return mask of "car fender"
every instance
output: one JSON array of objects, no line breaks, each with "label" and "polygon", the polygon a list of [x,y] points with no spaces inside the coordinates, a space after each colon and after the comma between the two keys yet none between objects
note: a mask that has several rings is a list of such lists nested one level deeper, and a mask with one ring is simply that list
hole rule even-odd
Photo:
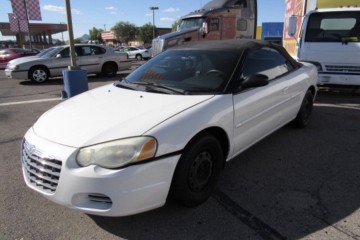
[{"label": "car fender", "polygon": [[220,128],[226,133],[229,143],[228,155],[226,160],[229,160],[232,155],[233,149],[233,103],[231,94],[227,94],[225,95],[219,95],[200,103],[185,110],[160,123],[145,133],[143,134],[154,136],[157,140],[159,145],[158,147],[157,156],[169,154],[183,150],[188,143],[198,134],[211,128]]}]

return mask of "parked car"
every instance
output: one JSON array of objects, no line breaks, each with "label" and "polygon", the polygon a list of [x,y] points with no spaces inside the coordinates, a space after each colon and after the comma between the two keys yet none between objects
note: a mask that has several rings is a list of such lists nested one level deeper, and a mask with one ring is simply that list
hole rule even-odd
[{"label": "parked car", "polygon": [[1,69],[5,68],[9,61],[19,58],[28,56],[32,56],[37,54],[40,52],[33,49],[14,48],[8,48],[6,49],[0,49],[0,69]]},{"label": "parked car", "polygon": [[136,59],[140,61],[144,59],[148,59],[151,58],[151,49],[147,49],[143,47],[123,47],[123,46],[115,49],[116,51],[121,52],[126,52],[128,55],[130,60],[131,59]]},{"label": "parked car", "polygon": [[308,124],[317,90],[317,71],[314,65],[307,63],[299,63],[292,59],[282,47],[271,43],[237,39],[220,41],[195,42],[169,49],[142,65],[121,81],[88,91],[61,103],[42,115],[27,132],[22,143],[22,169],[26,185],[56,203],[91,214],[109,216],[123,216],[142,212],[162,206],[169,197],[186,206],[196,206],[207,200],[215,187],[220,173],[226,163],[263,138],[290,122],[300,129]]},{"label": "parked car", "polygon": [[[27,58],[10,61],[5,70],[5,74],[8,78],[21,79],[29,79],[34,82],[39,83],[45,82],[51,77],[62,76],[62,71],[70,65],[70,50],[69,46],[59,46],[50,48],[42,52],[34,58]],[[83,69],[87,70],[88,73],[101,73],[106,76],[112,76],[116,75],[117,71],[125,70],[130,68],[131,64],[128,60],[127,54],[123,53],[116,53],[111,49],[99,45],[83,44],[79,44],[75,46],[76,61],[77,65]]]}]

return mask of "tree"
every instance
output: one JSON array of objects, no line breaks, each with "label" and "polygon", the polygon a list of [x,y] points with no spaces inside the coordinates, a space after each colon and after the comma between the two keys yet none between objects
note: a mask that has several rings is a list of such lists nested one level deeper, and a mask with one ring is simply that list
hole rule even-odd
[{"label": "tree", "polygon": [[94,41],[101,42],[99,43],[103,42],[103,40],[101,36],[101,34],[103,31],[102,29],[98,29],[94,27],[93,28],[89,30],[89,40]]},{"label": "tree", "polygon": [[[145,43],[143,44],[151,43],[151,42],[153,38],[153,25],[151,23],[147,23],[145,24],[139,28],[139,35],[140,39]],[[157,30],[155,26],[155,37],[157,34]]]},{"label": "tree", "polygon": [[135,39],[137,32],[137,27],[133,24],[129,22],[125,22],[121,21],[114,25],[111,30],[114,31],[115,36],[118,41],[123,41],[127,44],[130,40]]},{"label": "tree", "polygon": [[82,42],[82,38],[76,38],[75,40],[74,38],[74,43],[77,44]]},{"label": "tree", "polygon": [[182,20],[180,19],[179,19],[173,23],[172,26],[172,31],[177,31],[178,26],[180,25]]}]

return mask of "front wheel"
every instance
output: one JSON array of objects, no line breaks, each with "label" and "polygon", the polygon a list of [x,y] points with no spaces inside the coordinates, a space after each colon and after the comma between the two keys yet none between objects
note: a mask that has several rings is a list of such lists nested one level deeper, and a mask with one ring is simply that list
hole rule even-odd
[{"label": "front wheel", "polygon": [[292,122],[294,126],[298,128],[302,128],[306,127],[308,123],[312,112],[314,97],[313,93],[309,90],[308,90],[305,95],[303,100],[299,111],[296,117]]},{"label": "front wheel", "polygon": [[185,150],[179,161],[174,174],[170,195],[173,199],[182,205],[190,207],[194,207],[206,201],[212,193],[215,187],[223,165],[223,152],[220,144],[214,136],[208,134],[204,134],[190,145]]},{"label": "front wheel", "polygon": [[118,70],[118,68],[116,64],[112,62],[107,62],[109,63],[105,63],[102,68],[102,74],[108,77],[110,77],[115,76]]},{"label": "front wheel", "polygon": [[33,82],[38,83],[42,83],[48,80],[49,76],[49,71],[44,67],[38,66],[40,67],[34,67],[30,70],[29,75],[30,80]]}]

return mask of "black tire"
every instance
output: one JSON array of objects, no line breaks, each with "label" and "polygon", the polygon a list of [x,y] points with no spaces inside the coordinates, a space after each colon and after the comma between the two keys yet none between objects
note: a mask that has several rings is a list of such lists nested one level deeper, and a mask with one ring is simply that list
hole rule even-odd
[{"label": "black tire", "polygon": [[314,98],[313,93],[309,90],[308,90],[305,95],[298,113],[296,117],[293,121],[293,126],[299,128],[303,128],[307,126],[312,112]]},{"label": "black tire", "polygon": [[49,77],[49,70],[44,67],[40,66],[38,67],[34,67],[30,69],[29,73],[29,77],[32,82],[38,83],[42,83],[47,81]]},{"label": "black tire", "polygon": [[139,61],[143,60],[143,58],[141,54],[137,54],[136,57],[137,60]]},{"label": "black tire", "polygon": [[223,166],[223,152],[220,144],[214,136],[207,134],[203,134],[187,147],[181,157],[175,171],[171,187],[170,197],[180,204],[189,207],[194,207],[206,201],[211,195],[217,183],[217,181]]},{"label": "black tire", "polygon": [[109,63],[105,63],[102,68],[102,73],[104,76],[111,77],[115,76],[118,70],[118,68],[116,64],[111,62],[107,62]]}]

